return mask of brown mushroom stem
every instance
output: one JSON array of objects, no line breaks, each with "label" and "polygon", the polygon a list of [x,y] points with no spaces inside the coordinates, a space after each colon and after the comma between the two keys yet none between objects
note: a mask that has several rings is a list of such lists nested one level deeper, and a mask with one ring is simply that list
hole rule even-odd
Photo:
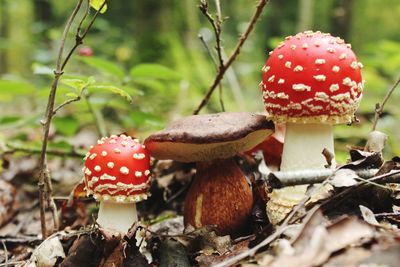
[{"label": "brown mushroom stem", "polygon": [[244,226],[248,223],[252,210],[253,204],[253,197],[252,190],[245,176],[232,158],[224,160],[217,160],[210,162],[201,162],[197,163],[197,171],[196,176],[186,196],[184,213],[185,225],[189,224],[197,228],[209,225],[216,226],[216,231],[220,234],[231,234],[243,230]]},{"label": "brown mushroom stem", "polygon": [[136,207],[136,203],[120,203],[105,201],[101,201],[100,203],[98,215],[97,222],[101,227],[115,230],[120,232],[127,233],[130,229],[134,223],[138,221],[138,219]]}]

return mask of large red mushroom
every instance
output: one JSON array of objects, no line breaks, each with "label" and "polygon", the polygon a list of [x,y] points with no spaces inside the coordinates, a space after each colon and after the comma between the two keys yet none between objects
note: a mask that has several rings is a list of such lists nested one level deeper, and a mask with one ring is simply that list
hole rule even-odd
[{"label": "large red mushroom", "polygon": [[100,206],[97,221],[100,226],[106,228],[115,230],[126,233],[138,219],[135,203],[147,198],[150,179],[150,157],[144,145],[140,144],[137,139],[133,139],[129,136],[122,134],[118,136],[114,135],[110,137],[100,139],[90,150],[85,157],[85,166],[83,170],[85,175],[85,183],[87,195],[92,195],[98,201],[100,201]]},{"label": "large red mushroom", "polygon": [[[363,82],[361,75],[362,64],[358,60],[351,48],[351,44],[346,44],[342,38],[334,37],[327,33],[307,31],[293,36],[289,36],[272,51],[263,69],[263,78],[260,86],[262,90],[265,107],[268,113],[268,117],[278,123],[286,123],[286,130],[281,167],[281,171],[288,171],[306,169],[324,169],[327,162],[322,152],[325,148],[334,154],[333,130],[332,124],[351,123],[362,96]],[[274,193],[282,192],[282,196],[291,194],[285,193],[286,188],[281,191],[275,191]],[[297,187],[301,192],[305,192],[305,187]],[[274,207],[274,200],[269,202],[269,207]],[[302,193],[296,192],[295,194],[302,196]],[[336,165],[333,161],[331,167]]]}]

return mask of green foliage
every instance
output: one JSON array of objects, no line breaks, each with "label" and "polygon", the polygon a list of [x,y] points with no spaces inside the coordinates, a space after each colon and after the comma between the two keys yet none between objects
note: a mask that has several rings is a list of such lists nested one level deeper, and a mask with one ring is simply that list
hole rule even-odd
[{"label": "green foliage", "polygon": [[96,10],[98,10],[102,7],[102,9],[100,11],[100,13],[103,13],[107,11],[107,5],[106,3],[103,7],[101,6],[104,4],[105,0],[90,0],[89,2],[91,7],[92,7]]},{"label": "green foliage", "polygon": [[136,78],[154,78],[168,80],[177,80],[181,79],[180,75],[177,72],[170,69],[164,66],[157,64],[152,64],[146,63],[148,64],[142,64],[132,67],[129,72],[131,76],[135,79]]},{"label": "green foliage", "polygon": [[80,57],[80,60],[85,63],[94,68],[105,74],[108,74],[114,76],[119,79],[123,79],[125,75],[125,73],[123,69],[115,63],[111,61],[102,58],[96,57]]}]

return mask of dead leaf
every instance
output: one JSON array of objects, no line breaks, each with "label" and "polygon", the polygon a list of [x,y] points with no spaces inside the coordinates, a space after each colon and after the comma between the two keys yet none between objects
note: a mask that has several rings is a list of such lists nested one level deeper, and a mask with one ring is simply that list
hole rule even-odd
[{"label": "dead leaf", "polygon": [[354,185],[358,183],[357,178],[359,178],[355,171],[354,171],[350,169],[338,169],[337,172],[336,170],[330,180],[330,184],[331,184],[335,187],[349,187]]},{"label": "dead leaf", "polygon": [[380,223],[376,220],[374,213],[368,208],[364,206],[360,205],[359,206],[361,213],[362,216],[364,220],[365,221],[371,225],[380,227]]},{"label": "dead leaf", "polygon": [[52,236],[54,237],[49,238],[44,241],[37,247],[33,253],[31,260],[33,263],[34,261],[37,266],[38,267],[51,267],[55,266],[57,262],[58,262],[62,259],[65,258],[65,255],[62,244],[57,236]]},{"label": "dead leaf", "polygon": [[16,191],[15,187],[11,184],[5,181],[0,179],[0,227],[10,220],[14,216],[17,211],[16,195]]},{"label": "dead leaf", "polygon": [[320,224],[317,224],[321,215],[317,214],[308,222],[315,227],[306,225],[303,231],[293,244],[293,246],[297,252],[293,255],[280,255],[272,262],[271,267],[277,267],[282,266],[289,267],[293,266],[294,267],[300,266],[304,267],[311,266],[319,266],[328,260],[332,253],[345,248],[351,245],[356,245],[360,242],[370,240],[374,234],[374,229],[370,226],[354,217],[345,217],[326,227]]},{"label": "dead leaf", "polygon": [[373,131],[368,134],[367,142],[365,148],[366,151],[371,152],[377,152],[381,153],[383,150],[385,145],[388,138],[388,137],[386,134],[379,131]]}]

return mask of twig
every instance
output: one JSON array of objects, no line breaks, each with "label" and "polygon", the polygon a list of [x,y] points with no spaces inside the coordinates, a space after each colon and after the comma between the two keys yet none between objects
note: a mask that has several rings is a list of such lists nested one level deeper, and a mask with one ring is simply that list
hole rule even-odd
[{"label": "twig", "polygon": [[9,264],[9,260],[7,247],[4,241],[4,240],[1,241],[2,243],[5,255],[5,266],[8,266]]},{"label": "twig", "polygon": [[[347,196],[351,194],[354,194],[355,190],[359,189],[359,188],[368,184],[366,181],[361,181],[353,186],[349,187],[341,192],[328,199],[322,203],[321,202],[321,207],[324,207],[331,203],[333,205],[329,208],[335,207],[341,203],[345,198]],[[374,177],[368,180],[368,182],[376,182],[374,183],[381,182],[388,182],[387,179],[391,177],[395,179],[399,179],[400,170],[392,170],[391,172],[377,176]]]},{"label": "twig", "polygon": [[[100,11],[105,6],[106,0],[102,5],[90,22],[83,34],[80,37],[78,33],[76,36],[76,43],[63,61],[64,49],[68,34],[73,23],[82,5],[83,0],[79,0],[76,5],[72,13],[68,19],[62,35],[60,47],[58,53],[56,64],[56,68],[54,72],[54,79],[50,91],[46,111],[45,119],[43,123],[43,136],[42,149],[39,164],[39,177],[38,182],[40,206],[41,227],[42,231],[42,238],[47,238],[47,228],[45,218],[45,205],[46,199],[48,206],[52,212],[52,213],[54,227],[57,231],[59,224],[57,208],[52,197],[52,187],[51,180],[47,164],[47,151],[49,131],[54,112],[55,97],[59,81],[63,73],[65,67],[75,49],[81,44],[83,39],[92,26]],[[87,15],[86,12],[78,26],[78,31]],[[90,1],[86,1],[88,6]]]},{"label": "twig", "polygon": [[65,106],[74,102],[76,102],[80,100],[81,98],[81,96],[77,96],[76,98],[69,99],[64,102],[55,108],[54,108],[53,112],[53,116],[56,115],[57,112]]},{"label": "twig", "polygon": [[395,83],[387,92],[381,104],[379,103],[376,104],[375,110],[375,114],[373,123],[372,127],[372,131],[375,131],[377,126],[378,121],[380,117],[383,112],[384,107],[389,98],[396,88],[400,83],[400,77]]},{"label": "twig", "polygon": [[[218,70],[218,66],[216,61],[209,47],[204,38],[200,33],[198,36],[201,42],[205,48],[208,54],[212,60],[216,69],[217,72]],[[219,100],[221,108],[221,109],[224,113],[225,109],[225,108],[223,100],[223,89],[221,84],[219,84]]]},{"label": "twig", "polygon": [[200,104],[193,113],[194,115],[198,114],[201,110],[208,102],[212,94],[224,76],[226,71],[236,59],[240,52],[240,50],[243,45],[252,31],[256,22],[260,16],[265,6],[270,0],[260,0],[246,30],[242,35],[239,40],[234,50],[230,56],[227,61],[219,70],[215,78],[213,83],[210,87],[204,98],[202,100]]},{"label": "twig", "polygon": [[[307,170],[295,171],[277,172],[273,172],[269,174],[267,178],[268,180],[268,184],[273,188],[282,188],[282,187],[298,185],[319,183],[323,182],[325,179],[333,175],[338,170],[328,169],[323,170]],[[367,169],[365,170],[357,170],[353,172],[361,178],[370,178],[374,176],[378,171],[378,169]]]},{"label": "twig", "polygon": [[[66,157],[81,158],[85,156],[85,153],[82,151],[71,150],[51,149],[47,149],[47,155]],[[42,150],[39,148],[30,147],[22,146],[12,143],[7,143],[6,146],[11,149],[4,152],[5,153],[12,153],[19,152],[31,154],[41,154]]]}]

